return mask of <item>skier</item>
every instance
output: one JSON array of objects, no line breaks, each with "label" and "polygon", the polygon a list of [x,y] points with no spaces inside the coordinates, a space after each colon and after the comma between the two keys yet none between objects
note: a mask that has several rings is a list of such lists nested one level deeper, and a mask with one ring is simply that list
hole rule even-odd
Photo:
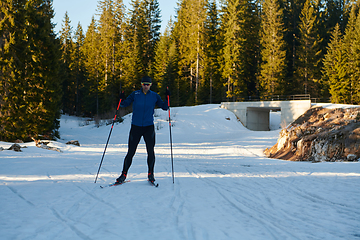
[{"label": "skier", "polygon": [[[141,79],[142,89],[132,92],[125,100],[121,102],[120,107],[126,107],[133,103],[132,109],[133,107],[132,123],[129,135],[127,156],[125,156],[122,173],[116,180],[117,185],[125,181],[128,171],[130,167],[138,145],[142,136],[144,139],[148,156],[147,155],[148,173],[148,180],[153,184],[155,180],[154,175],[155,155],[154,151],[155,141],[154,114],[154,109],[156,105],[166,111],[169,107],[167,102],[163,102],[160,96],[156,93],[150,90],[152,83],[151,77],[146,76]],[[166,96],[170,95],[170,93],[167,89]],[[120,96],[124,99],[124,95]]]}]

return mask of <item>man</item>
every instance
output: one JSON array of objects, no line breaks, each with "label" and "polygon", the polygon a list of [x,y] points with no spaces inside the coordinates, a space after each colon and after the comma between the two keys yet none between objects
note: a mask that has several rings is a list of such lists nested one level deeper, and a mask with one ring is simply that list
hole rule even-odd
[{"label": "man", "polygon": [[[134,156],[141,137],[144,139],[146,146],[148,157],[147,155],[148,173],[148,180],[153,183],[155,180],[154,175],[155,155],[154,151],[155,141],[154,114],[154,109],[156,105],[166,111],[169,107],[166,101],[164,103],[158,94],[150,90],[152,82],[151,77],[146,76],[141,79],[142,89],[133,92],[123,101],[121,103],[120,107],[127,107],[132,103],[133,112],[132,119],[132,123],[129,135],[128,146],[128,151],[124,161],[122,173],[119,178],[116,179],[116,183],[123,183],[125,180],[132,162],[133,156]],[[167,90],[167,96],[170,95]]]}]

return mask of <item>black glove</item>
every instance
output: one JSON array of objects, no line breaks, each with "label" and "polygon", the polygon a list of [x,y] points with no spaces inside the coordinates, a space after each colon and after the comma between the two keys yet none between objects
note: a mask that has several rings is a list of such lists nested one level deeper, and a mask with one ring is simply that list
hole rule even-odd
[{"label": "black glove", "polygon": [[166,98],[167,97],[171,95],[168,87],[166,90],[165,96],[166,94]]},{"label": "black glove", "polygon": [[120,94],[120,98],[121,100],[125,100],[125,95],[123,90]]}]

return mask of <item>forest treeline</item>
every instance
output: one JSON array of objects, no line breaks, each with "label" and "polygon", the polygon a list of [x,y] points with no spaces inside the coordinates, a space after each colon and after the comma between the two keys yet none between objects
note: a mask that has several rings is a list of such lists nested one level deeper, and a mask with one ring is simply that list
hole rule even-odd
[{"label": "forest treeline", "polygon": [[152,89],[164,97],[166,86],[171,90],[171,106],[179,106],[230,101],[241,101],[248,98],[263,98],[279,95],[308,94],[313,98],[330,98],[333,103],[360,104],[360,27],[359,2],[340,0],[264,0],[260,1],[236,0],[179,0],[174,18],[169,20],[165,31],[161,33],[161,8],[157,0],[132,0],[128,9],[121,0],[100,0],[91,22],[85,33],[80,23],[73,30],[70,17],[65,13],[59,34],[54,33],[52,0],[2,0],[0,7],[0,140],[7,141],[43,136],[50,138],[58,135],[60,113],[87,117],[104,116],[116,108],[120,91],[124,91],[126,96],[139,87],[141,76],[148,75],[153,79]]}]

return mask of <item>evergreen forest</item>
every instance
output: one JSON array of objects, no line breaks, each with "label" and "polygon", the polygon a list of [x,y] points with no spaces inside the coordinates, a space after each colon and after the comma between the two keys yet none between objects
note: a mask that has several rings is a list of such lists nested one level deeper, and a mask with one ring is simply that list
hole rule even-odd
[{"label": "evergreen forest", "polygon": [[[54,32],[55,26],[52,21],[54,14],[52,0],[0,0],[0,141],[29,140],[33,138],[59,138],[58,128],[61,114],[91,117],[111,118],[114,114],[122,91],[127,95],[140,88],[140,79],[147,74],[153,79],[152,89],[165,99],[165,91],[168,86],[171,92],[171,106],[186,106],[227,101],[245,101],[251,99],[267,99],[277,96],[304,94],[317,101],[329,100],[334,103],[360,104],[360,1],[334,0],[178,0],[175,16],[166,23],[161,23],[161,7],[157,0],[131,0],[130,7],[126,7],[122,0],[99,0],[90,25],[85,32],[80,22],[74,30],[67,12],[63,19],[59,33]],[[161,24],[167,24],[164,32],[160,32]]]}]

